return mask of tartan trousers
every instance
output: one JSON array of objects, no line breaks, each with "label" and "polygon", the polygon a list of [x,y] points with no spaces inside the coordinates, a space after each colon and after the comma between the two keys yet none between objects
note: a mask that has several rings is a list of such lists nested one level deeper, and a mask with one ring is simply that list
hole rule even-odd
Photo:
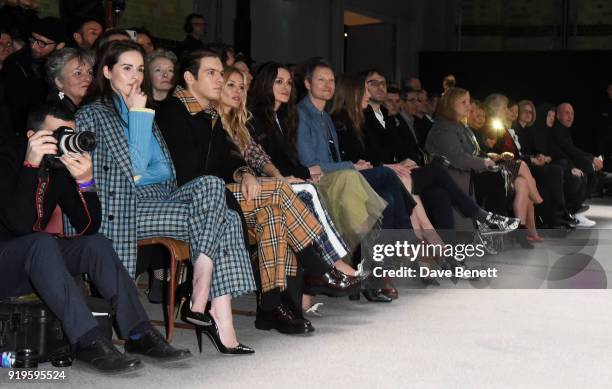
[{"label": "tartan trousers", "polygon": [[265,293],[275,288],[286,289],[286,276],[295,276],[297,272],[297,262],[295,254],[314,242],[317,237],[322,233],[322,228],[317,219],[299,199],[289,185],[278,179],[260,179],[261,193],[253,200],[247,202],[240,189],[240,184],[230,184],[226,186],[234,195],[240,205],[248,227],[254,231],[257,241],[259,269],[261,280],[261,292]]},{"label": "tartan trousers", "polygon": [[226,205],[224,182],[216,177],[204,176],[195,179],[172,191],[160,185],[151,185],[138,187],[137,217],[137,237],[141,239],[158,236],[168,237],[189,242],[192,262],[196,261],[201,252],[212,259],[214,265],[210,295],[212,299],[229,293],[233,298],[256,290],[255,283],[248,253],[245,246],[240,217],[236,212],[228,209]]}]

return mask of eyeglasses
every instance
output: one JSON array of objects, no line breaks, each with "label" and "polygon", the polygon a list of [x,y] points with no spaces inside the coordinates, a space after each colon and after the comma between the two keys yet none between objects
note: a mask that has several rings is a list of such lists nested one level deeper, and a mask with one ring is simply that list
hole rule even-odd
[{"label": "eyeglasses", "polygon": [[388,85],[387,84],[385,80],[371,80],[367,81],[367,84],[375,88],[379,88],[380,87],[384,88]]},{"label": "eyeglasses", "polygon": [[54,42],[46,42],[42,40],[36,38],[32,36],[29,39],[30,43],[32,46],[37,45],[41,48],[45,48],[49,45],[55,45],[58,43]]}]

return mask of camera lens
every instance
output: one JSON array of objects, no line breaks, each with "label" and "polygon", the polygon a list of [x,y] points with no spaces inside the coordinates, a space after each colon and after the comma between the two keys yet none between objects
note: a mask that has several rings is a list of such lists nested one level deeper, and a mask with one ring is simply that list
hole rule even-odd
[{"label": "camera lens", "polygon": [[16,368],[38,368],[39,356],[37,351],[32,349],[22,349],[18,350],[17,349],[14,366]]}]

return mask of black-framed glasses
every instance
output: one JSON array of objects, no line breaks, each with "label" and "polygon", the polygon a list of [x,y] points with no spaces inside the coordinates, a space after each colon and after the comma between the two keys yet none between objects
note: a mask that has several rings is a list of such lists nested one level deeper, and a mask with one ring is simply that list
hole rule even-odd
[{"label": "black-framed glasses", "polygon": [[41,48],[45,48],[49,45],[55,45],[58,43],[54,42],[46,42],[42,40],[36,38],[32,36],[29,39],[30,43],[32,46],[37,45]]}]

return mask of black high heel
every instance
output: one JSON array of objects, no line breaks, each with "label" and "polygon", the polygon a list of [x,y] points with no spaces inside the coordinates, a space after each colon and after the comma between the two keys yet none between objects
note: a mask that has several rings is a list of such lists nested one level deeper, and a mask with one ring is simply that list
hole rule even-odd
[{"label": "black high heel", "polygon": [[252,354],[256,351],[249,347],[239,343],[238,346],[231,348],[226,347],[221,341],[218,327],[212,315],[210,315],[211,325],[204,327],[196,327],[196,334],[198,338],[198,345],[201,353],[201,336],[202,332],[206,334],[218,351],[219,352],[226,355],[245,355]]}]

